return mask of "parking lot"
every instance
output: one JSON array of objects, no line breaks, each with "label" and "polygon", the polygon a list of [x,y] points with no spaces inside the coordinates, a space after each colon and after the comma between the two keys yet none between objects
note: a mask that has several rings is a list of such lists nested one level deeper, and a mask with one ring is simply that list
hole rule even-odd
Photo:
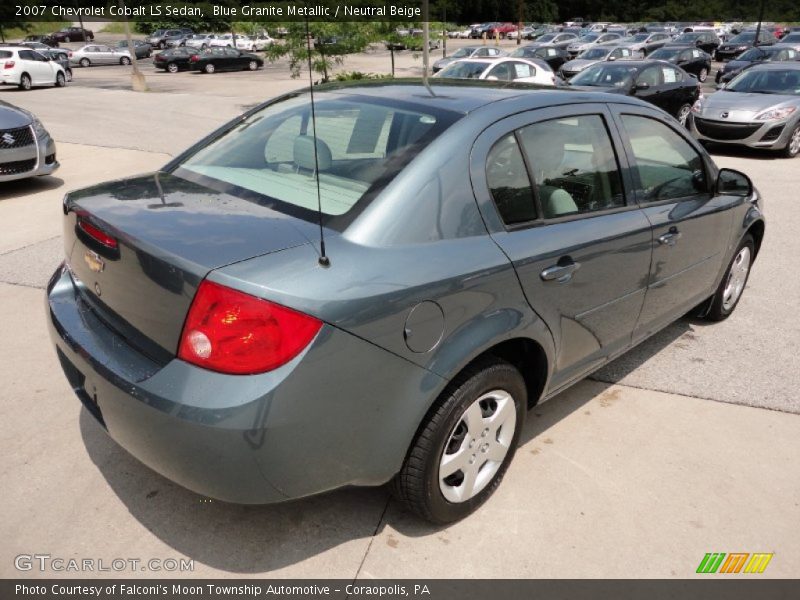
[{"label": "parking lot", "polygon": [[[800,162],[740,149],[713,154],[717,164],[747,172],[764,197],[768,222],[765,240],[739,307],[730,319],[714,325],[690,318],[680,320],[576,386],[531,411],[517,455],[499,491],[472,517],[446,528],[431,527],[405,514],[384,489],[352,489],[276,506],[235,506],[204,499],[153,473],[119,448],[81,407],[64,378],[45,330],[43,287],[62,257],[60,199],[70,190],[155,169],[202,136],[259,101],[307,85],[307,78],[291,79],[287,62],[268,63],[260,72],[201,74],[155,72],[150,60],[140,62],[151,92],[132,93],[128,67],[77,68],[71,85],[24,92],[0,86],[0,99],[33,111],[56,139],[61,167],[52,178],[0,184],[0,307],[7,318],[0,322],[1,440],[8,451],[0,469],[0,488],[6,491],[0,534],[0,576],[55,576],[51,573],[19,573],[14,566],[15,555],[41,553],[64,557],[193,558],[195,571],[169,576],[340,577],[691,577],[706,552],[775,552],[766,577],[795,577],[800,559],[800,483],[795,462],[800,451],[800,322],[800,280],[795,276],[800,244],[796,189],[800,181]],[[342,70],[388,73],[390,52],[378,47],[347,59]],[[397,76],[420,75],[421,57],[401,51],[395,55]],[[162,572],[121,571],[104,576],[164,576]],[[469,42],[448,40],[449,50]],[[713,93],[713,72],[704,91]]]}]

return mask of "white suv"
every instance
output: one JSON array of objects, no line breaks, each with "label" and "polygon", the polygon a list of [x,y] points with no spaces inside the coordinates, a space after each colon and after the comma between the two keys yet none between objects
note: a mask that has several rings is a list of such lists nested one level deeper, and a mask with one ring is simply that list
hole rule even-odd
[{"label": "white suv", "polygon": [[0,84],[7,85],[16,85],[23,90],[29,90],[34,86],[54,85],[58,87],[64,87],[67,81],[65,72],[62,66],[36,51],[26,47],[12,47],[0,47]]}]

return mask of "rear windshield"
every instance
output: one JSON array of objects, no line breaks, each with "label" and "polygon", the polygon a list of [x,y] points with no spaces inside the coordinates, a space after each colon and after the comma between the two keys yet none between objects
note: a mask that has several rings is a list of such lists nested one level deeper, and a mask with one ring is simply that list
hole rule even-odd
[{"label": "rear windshield", "polygon": [[337,98],[331,96],[315,99],[316,125],[316,159],[310,106],[308,95],[290,97],[267,106],[234,126],[215,140],[182,160],[174,169],[174,174],[220,191],[258,202],[282,212],[314,222],[318,219],[317,179],[319,183],[323,221],[329,226],[341,230],[426,146],[459,118],[459,114],[427,107],[423,109],[397,101],[352,96]]}]

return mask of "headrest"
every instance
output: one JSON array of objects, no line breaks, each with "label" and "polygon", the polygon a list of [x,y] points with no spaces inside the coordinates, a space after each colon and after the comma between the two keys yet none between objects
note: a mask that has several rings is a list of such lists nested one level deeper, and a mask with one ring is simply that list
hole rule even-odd
[{"label": "headrest", "polygon": [[[302,135],[295,138],[293,153],[293,159],[296,166],[302,169],[314,171],[317,167],[315,163],[314,148],[314,138],[306,135]],[[326,171],[331,168],[332,156],[330,148],[324,141],[317,138],[316,145],[319,171]]]}]

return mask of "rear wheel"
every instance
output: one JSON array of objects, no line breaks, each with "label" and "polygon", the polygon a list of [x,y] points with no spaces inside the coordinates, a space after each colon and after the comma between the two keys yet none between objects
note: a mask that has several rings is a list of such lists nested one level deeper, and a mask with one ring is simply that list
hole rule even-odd
[{"label": "rear wheel", "polygon": [[121,57],[120,62],[120,64],[126,66],[131,64],[131,59],[127,57]]},{"label": "rear wheel", "polygon": [[215,67],[213,64],[209,63],[205,65],[204,69],[205,73],[210,74],[214,73],[215,71]]},{"label": "rear wheel", "polygon": [[393,483],[393,493],[411,511],[423,518],[436,523],[449,523],[467,516],[484,503],[499,485],[513,457],[524,421],[527,402],[525,382],[518,370],[499,358],[486,358],[468,369],[451,382],[423,423],[412,444],[404,464]]},{"label": "rear wheel", "polygon": [[62,72],[58,72],[56,76],[55,85],[57,87],[64,87],[66,84],[66,77],[64,73]]},{"label": "rear wheel", "polygon": [[32,88],[32,81],[29,75],[25,73],[23,73],[20,78],[19,88],[22,90],[27,91]]},{"label": "rear wheel", "polygon": [[740,243],[729,266],[712,299],[706,318],[712,321],[720,321],[726,319],[735,309],[747,283],[754,256],[755,247],[753,237],[747,233]]},{"label": "rear wheel", "polygon": [[698,80],[701,82],[705,82],[707,79],[709,72],[707,68],[703,67],[700,71],[698,75]]},{"label": "rear wheel", "polygon": [[688,118],[690,114],[692,106],[688,104],[683,104],[680,108],[676,116],[677,119],[685,128],[687,125]]},{"label": "rear wheel", "polygon": [[173,63],[169,63],[167,66],[167,71],[171,73],[177,73],[179,69],[177,64]]},{"label": "rear wheel", "polygon": [[79,62],[80,66],[83,67],[89,67],[91,63],[91,61],[87,58],[82,58]]},{"label": "rear wheel", "polygon": [[253,60],[251,60],[248,65],[249,70],[254,71],[258,69],[258,65],[257,61]]},{"label": "rear wheel", "polygon": [[69,43],[71,41],[69,36],[68,38],[68,36],[64,38],[64,42]]},{"label": "rear wheel", "polygon": [[783,151],[783,156],[787,158],[793,158],[800,154],[800,123],[798,123],[793,130],[789,138],[787,145]]}]

